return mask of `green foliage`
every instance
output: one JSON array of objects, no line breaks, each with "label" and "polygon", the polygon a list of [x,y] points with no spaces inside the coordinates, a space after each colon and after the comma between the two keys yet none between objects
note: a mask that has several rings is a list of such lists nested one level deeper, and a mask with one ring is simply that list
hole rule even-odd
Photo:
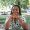
[{"label": "green foliage", "polygon": [[20,3],[20,4],[23,8],[27,8],[27,6],[29,2],[28,0],[21,0]]},{"label": "green foliage", "polygon": [[0,6],[2,5],[3,6],[7,6],[17,4],[15,5],[20,5],[21,7],[26,8],[29,2],[29,0],[0,0],[1,5]]}]

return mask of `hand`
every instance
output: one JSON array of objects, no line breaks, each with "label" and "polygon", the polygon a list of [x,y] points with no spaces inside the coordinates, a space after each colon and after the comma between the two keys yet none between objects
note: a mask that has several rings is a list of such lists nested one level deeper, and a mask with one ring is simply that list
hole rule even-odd
[{"label": "hand", "polygon": [[20,17],[15,15],[11,17],[13,17],[13,20],[14,18],[19,19]]},{"label": "hand", "polygon": [[24,22],[25,24],[24,20],[23,20],[19,18],[19,23],[21,26]]}]

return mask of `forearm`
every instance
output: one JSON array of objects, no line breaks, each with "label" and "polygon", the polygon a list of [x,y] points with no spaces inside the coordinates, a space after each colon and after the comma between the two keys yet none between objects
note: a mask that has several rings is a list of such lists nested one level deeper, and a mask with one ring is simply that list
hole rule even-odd
[{"label": "forearm", "polygon": [[12,17],[8,17],[6,20],[8,21],[5,23],[5,29],[8,29],[10,26],[10,22],[11,24]]},{"label": "forearm", "polygon": [[21,19],[19,19],[19,23],[23,28],[24,30],[28,30],[28,25]]},{"label": "forearm", "polygon": [[5,23],[5,29],[9,29],[10,25],[10,21],[7,21],[6,25]]}]

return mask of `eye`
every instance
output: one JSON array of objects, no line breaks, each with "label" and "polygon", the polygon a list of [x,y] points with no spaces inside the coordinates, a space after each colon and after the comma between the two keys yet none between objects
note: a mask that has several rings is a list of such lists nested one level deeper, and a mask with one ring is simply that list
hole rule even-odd
[{"label": "eye", "polygon": [[17,12],[17,9],[16,10]]}]

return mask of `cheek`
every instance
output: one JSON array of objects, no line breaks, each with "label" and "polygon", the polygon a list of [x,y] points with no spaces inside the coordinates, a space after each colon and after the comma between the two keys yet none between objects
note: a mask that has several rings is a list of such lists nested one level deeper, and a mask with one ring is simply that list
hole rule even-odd
[{"label": "cheek", "polygon": [[19,11],[16,12],[19,13]]},{"label": "cheek", "polygon": [[18,12],[19,14],[19,11]]}]

